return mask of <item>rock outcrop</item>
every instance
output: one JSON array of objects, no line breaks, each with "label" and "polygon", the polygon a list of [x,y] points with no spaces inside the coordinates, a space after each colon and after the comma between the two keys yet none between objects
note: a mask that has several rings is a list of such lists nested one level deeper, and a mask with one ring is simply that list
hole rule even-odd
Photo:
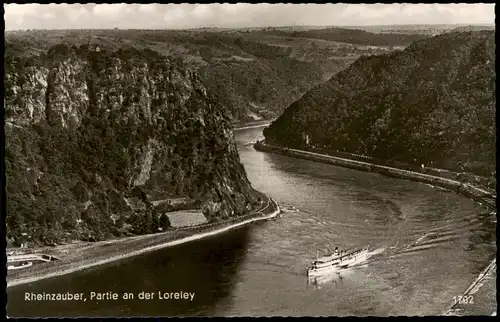
[{"label": "rock outcrop", "polygon": [[195,72],[186,67],[181,60],[163,56],[151,50],[140,51],[132,49],[110,52],[97,48],[56,45],[45,54],[29,57],[5,56],[5,110],[7,201],[7,236],[12,243],[27,240],[34,242],[56,243],[62,240],[98,240],[116,236],[156,232],[169,226],[168,217],[156,210],[153,201],[168,199],[187,201],[162,210],[199,209],[212,221],[245,213],[257,203],[257,194],[251,187],[239,158],[234,141],[231,122],[224,108],[206,89]]}]

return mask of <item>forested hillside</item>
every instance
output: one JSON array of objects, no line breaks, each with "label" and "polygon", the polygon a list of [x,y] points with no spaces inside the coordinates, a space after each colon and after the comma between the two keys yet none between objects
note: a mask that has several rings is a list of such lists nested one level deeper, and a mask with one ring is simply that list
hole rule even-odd
[{"label": "forested hillside", "polygon": [[414,42],[404,50],[385,55],[362,57],[326,82],[310,90],[300,99],[290,105],[280,118],[275,121],[265,132],[266,140],[273,143],[291,147],[305,147],[309,138],[309,145],[334,150],[345,151],[390,160],[435,166],[455,171],[466,171],[485,176],[493,176],[496,170],[495,81],[495,31],[478,31],[474,32],[453,32]]}]

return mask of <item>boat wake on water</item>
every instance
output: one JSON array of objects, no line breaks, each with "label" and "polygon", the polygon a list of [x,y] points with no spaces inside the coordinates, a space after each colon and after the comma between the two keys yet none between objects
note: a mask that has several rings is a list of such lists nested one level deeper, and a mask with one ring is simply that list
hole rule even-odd
[{"label": "boat wake on water", "polygon": [[[439,248],[447,248],[454,245],[467,233],[471,230],[482,230],[484,225],[490,225],[495,216],[489,212],[463,216],[445,217],[446,214],[436,214],[444,217],[432,226],[424,225],[426,216],[412,217],[403,222],[396,222],[393,227],[382,229],[378,227],[368,227],[366,222],[375,222],[374,218],[364,214],[356,214],[360,219],[354,217],[347,220],[339,220],[342,218],[331,217],[328,213],[315,210],[299,209],[289,204],[283,206],[282,211],[290,215],[290,229],[296,229],[302,225],[314,225],[315,229],[314,234],[305,236],[304,244],[300,249],[307,253],[311,249],[305,243],[310,242],[320,245],[316,250],[320,249],[315,258],[306,259],[307,263],[302,263],[285,267],[275,267],[271,264],[264,270],[278,273],[280,270],[287,275],[299,275],[303,276],[308,285],[318,288],[338,287],[347,283],[355,283],[358,278],[370,270],[375,271],[381,267],[386,267],[384,261],[396,259],[395,265],[399,265],[401,257],[419,258],[435,251]],[[345,240],[352,246],[348,239],[338,237],[345,231],[355,233],[363,233],[365,243],[373,245],[371,249],[367,246],[362,245],[358,248],[340,250],[334,245]],[[472,294],[481,287],[482,282],[476,282],[468,293]]]},{"label": "boat wake on water", "polygon": [[381,247],[376,249],[375,249],[371,251],[368,251],[367,255],[367,259],[368,259],[375,256],[379,255],[385,252],[386,250],[386,248],[385,247]]},{"label": "boat wake on water", "polygon": [[[491,216],[489,211],[484,213],[480,213],[470,216],[459,217],[442,221],[441,224],[429,229],[422,229],[417,227],[414,231],[415,236],[410,240],[406,237],[397,232],[393,239],[388,243],[384,256],[376,258],[381,259],[385,260],[407,256],[413,256],[419,253],[433,249],[450,247],[454,245],[463,238],[464,234],[468,234],[471,231],[481,231],[492,225]],[[394,245],[392,241],[395,241]]]}]

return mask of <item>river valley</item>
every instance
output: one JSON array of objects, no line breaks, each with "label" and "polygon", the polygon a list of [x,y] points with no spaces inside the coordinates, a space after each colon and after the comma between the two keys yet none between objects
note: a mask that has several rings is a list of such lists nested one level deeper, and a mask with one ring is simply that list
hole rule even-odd
[{"label": "river valley", "polygon": [[[248,226],[225,234],[111,263],[68,275],[44,280],[8,289],[8,315],[12,317],[25,316],[167,316],[171,315],[222,316],[339,316],[442,315],[496,256],[496,217],[470,199],[452,192],[415,182],[257,151],[252,147],[255,142],[262,139],[262,127],[235,130],[240,157],[252,186],[277,201],[284,211],[281,219]],[[363,265],[312,283],[306,278],[306,267],[318,254],[323,255],[337,247],[341,248],[360,247],[370,244],[370,258]],[[24,301],[26,293],[87,293],[87,301]],[[195,294],[190,301],[182,297],[166,299],[139,297],[141,293]],[[100,293],[113,292],[120,295],[114,300],[90,300],[91,292]],[[492,314],[491,303],[484,302],[475,314]],[[122,293],[136,294],[133,299],[123,299]]]}]

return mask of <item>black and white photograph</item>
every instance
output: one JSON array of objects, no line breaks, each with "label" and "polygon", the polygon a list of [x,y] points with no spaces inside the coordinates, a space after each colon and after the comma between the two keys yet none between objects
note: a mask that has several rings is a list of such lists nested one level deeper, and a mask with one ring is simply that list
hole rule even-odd
[{"label": "black and white photograph", "polygon": [[5,227],[7,318],[146,317],[326,317],[497,316],[496,259],[496,89],[495,4],[480,3],[453,4],[236,3],[195,4],[121,3],[4,4],[4,177],[2,181]]}]

